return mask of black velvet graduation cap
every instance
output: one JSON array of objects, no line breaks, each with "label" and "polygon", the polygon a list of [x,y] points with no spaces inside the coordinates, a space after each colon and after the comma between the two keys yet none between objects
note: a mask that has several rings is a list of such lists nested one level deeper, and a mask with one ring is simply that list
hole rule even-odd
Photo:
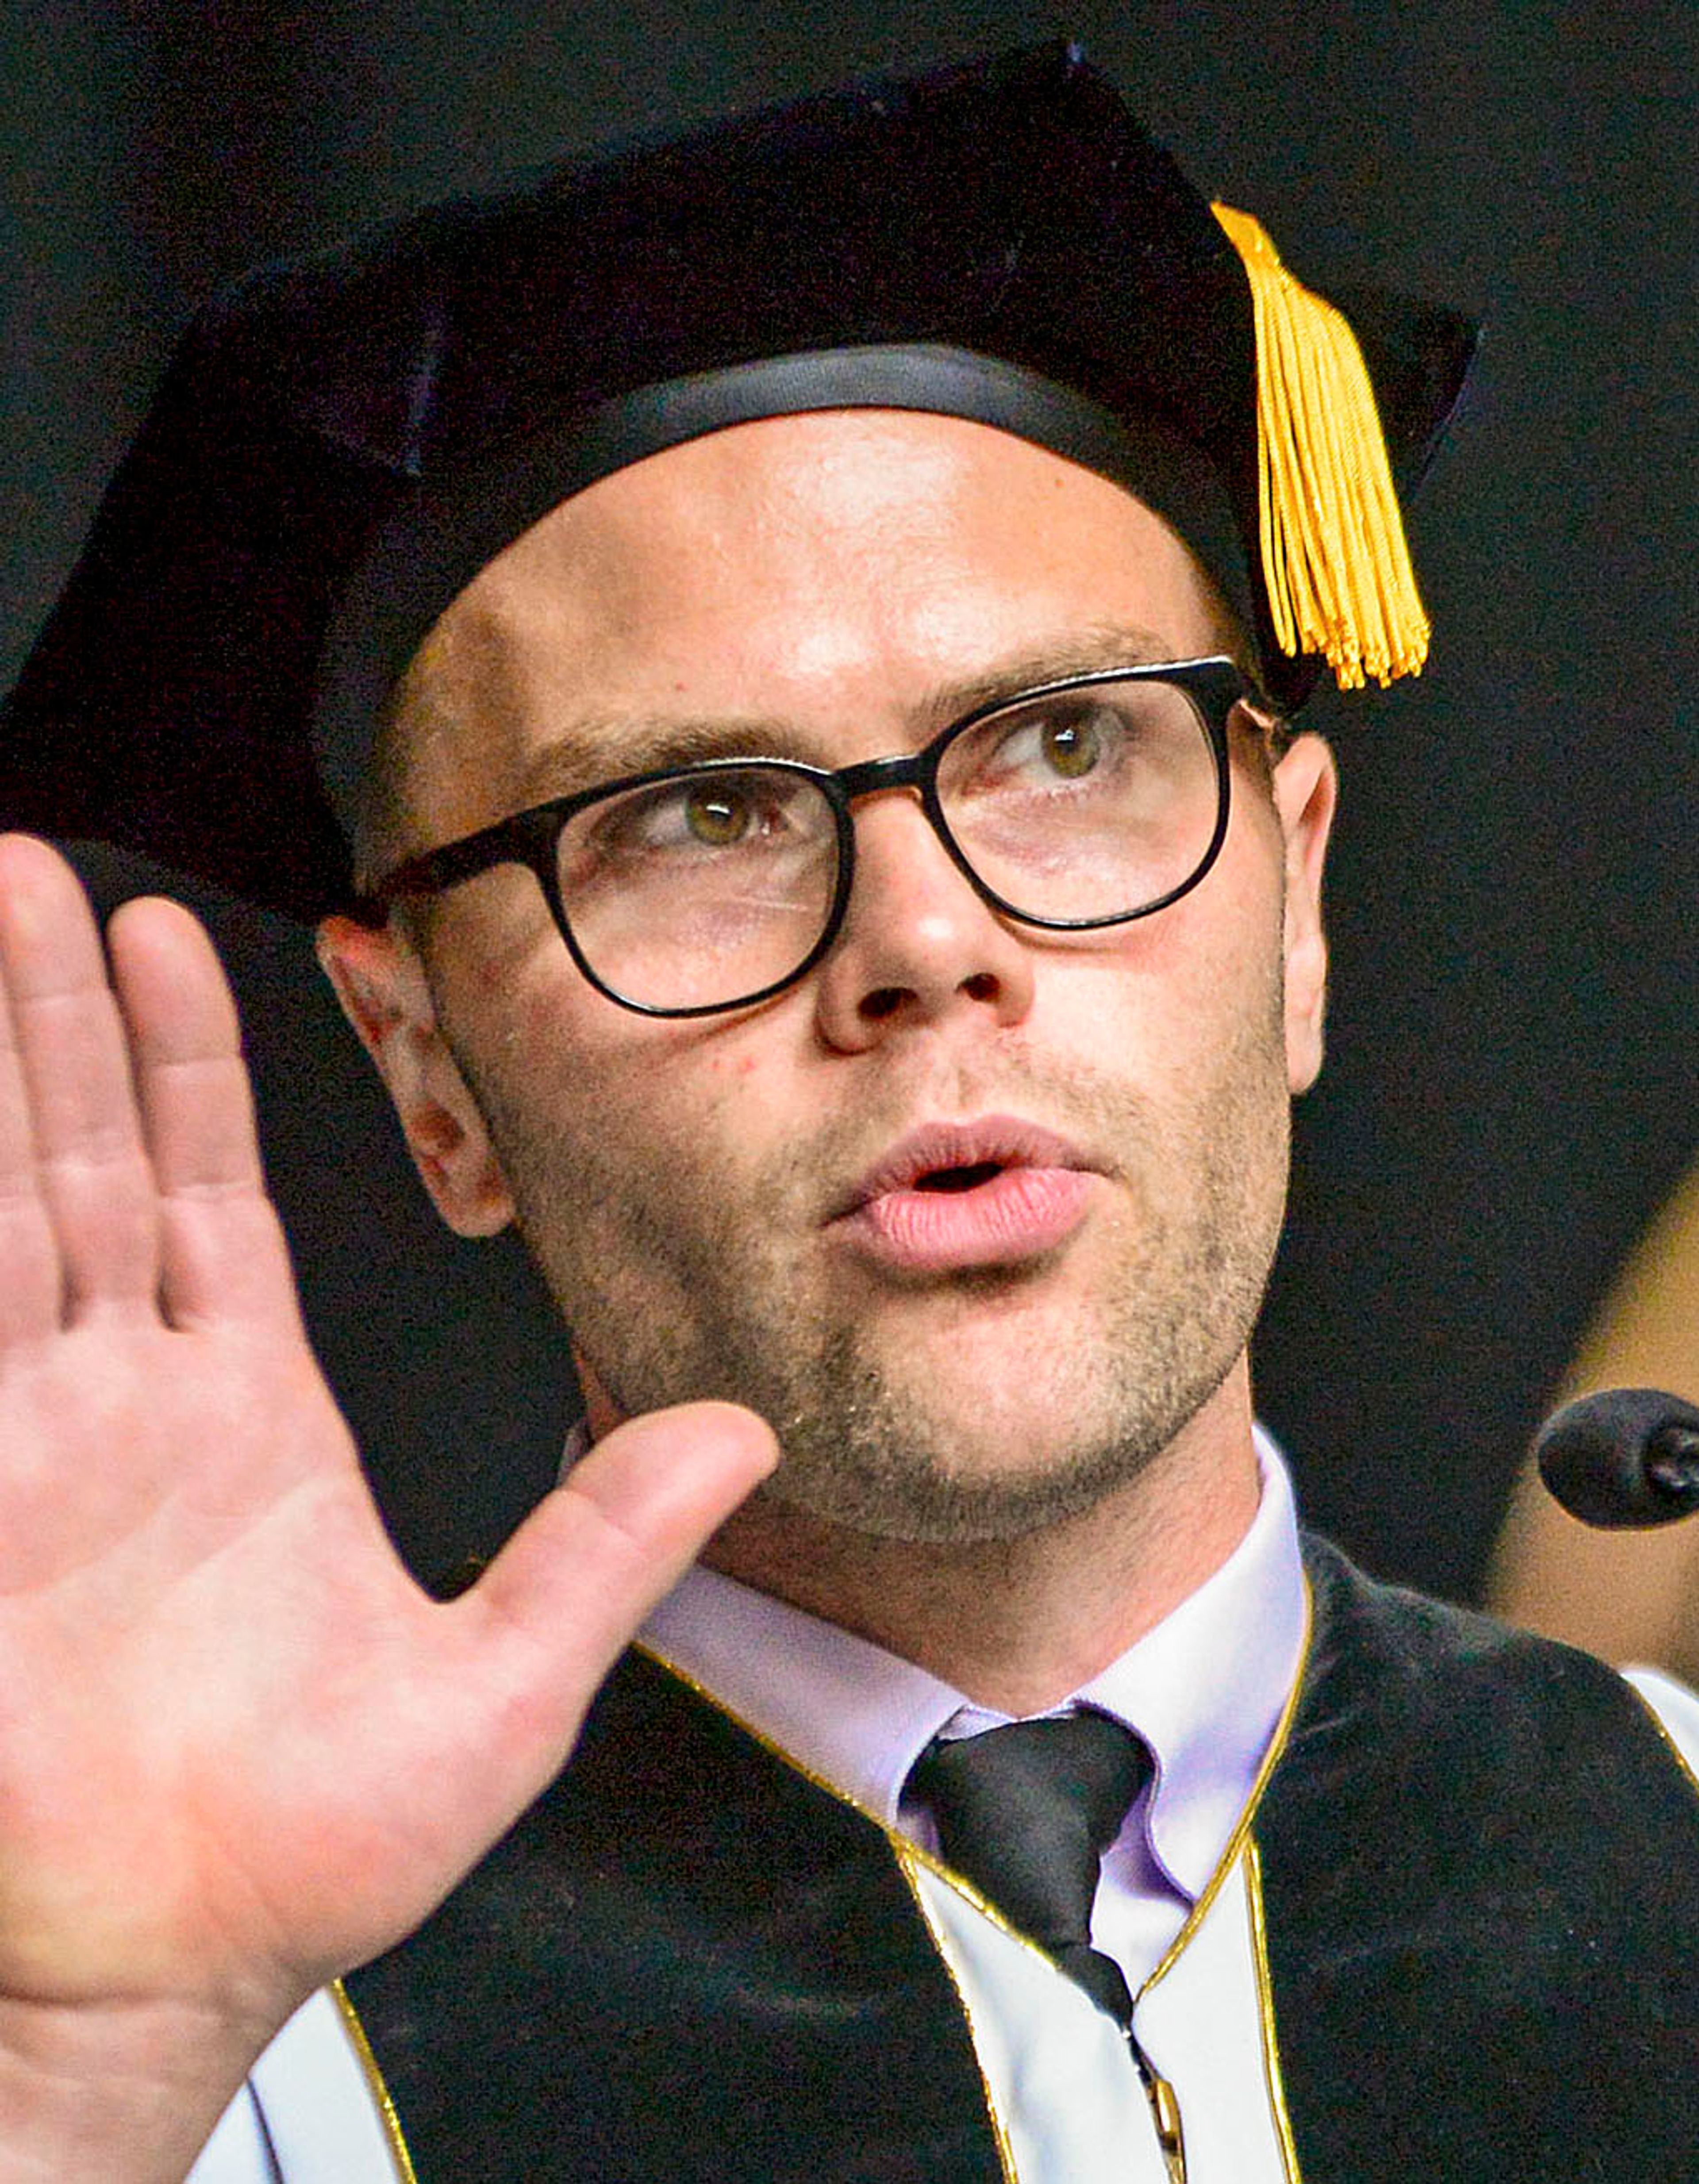
[{"label": "black velvet graduation cap", "polygon": [[[1293,541],[1270,529],[1270,495],[1302,510],[1329,459],[1315,448],[1340,412],[1332,312],[1286,276],[1255,223],[1206,205],[1076,48],[1058,43],[997,59],[871,83],[542,173],[500,194],[434,206],[338,251],[257,272],[211,303],[192,324],[101,509],[90,540],[0,719],[0,823],[119,842],[264,905],[312,918],[354,895],[347,823],[384,699],[434,621],[482,566],[564,497],[623,465],[701,432],[767,414],[868,404],[939,410],[1005,426],[1126,483],[1175,525],[1246,621],[1266,692],[1289,710],[1306,695],[1331,638],[1291,632]],[[1455,315],[1381,296],[1350,304],[1394,479],[1408,493],[1459,396],[1473,336]],[[1371,592],[1385,589],[1384,508],[1346,515],[1344,555]],[[1420,666],[1418,647],[1368,644],[1371,673]],[[1345,610],[1342,679],[1355,679],[1360,616]]]}]

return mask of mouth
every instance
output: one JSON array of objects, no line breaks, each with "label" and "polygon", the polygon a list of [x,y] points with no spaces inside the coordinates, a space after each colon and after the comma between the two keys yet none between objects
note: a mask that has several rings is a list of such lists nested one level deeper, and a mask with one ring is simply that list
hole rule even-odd
[{"label": "mouth", "polygon": [[894,1272],[941,1273],[1029,1262],[1058,1248],[1083,1223],[1100,1178],[1081,1150],[1051,1131],[1017,1118],[993,1116],[966,1123],[927,1124],[894,1145],[859,1181],[834,1212],[829,1225],[849,1247]]},{"label": "mouth", "polygon": [[833,1218],[850,1214],[882,1197],[904,1191],[957,1196],[994,1182],[1002,1175],[1023,1170],[1089,1171],[1093,1165],[1078,1148],[1053,1131],[1020,1118],[993,1115],[966,1122],[927,1123],[897,1142],[861,1178],[838,1206]]},{"label": "mouth", "polygon": [[913,1186],[916,1190],[956,1193],[972,1190],[1007,1171],[996,1161],[987,1161],[964,1166],[954,1166],[930,1172],[917,1178]]}]

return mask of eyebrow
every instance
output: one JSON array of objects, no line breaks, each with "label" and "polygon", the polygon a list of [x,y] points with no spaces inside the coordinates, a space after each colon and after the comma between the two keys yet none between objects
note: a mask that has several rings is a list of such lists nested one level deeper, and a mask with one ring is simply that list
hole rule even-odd
[{"label": "eyebrow", "polygon": [[[820,764],[819,737],[780,716],[604,714],[577,715],[525,771],[518,787],[526,805],[577,793],[599,783],[732,757],[790,759]],[[1177,659],[1173,648],[1150,632],[1104,623],[1073,632],[1066,639],[1009,656],[983,673],[934,688],[912,716],[909,733],[915,749],[966,716],[1077,676],[1167,664]]]}]

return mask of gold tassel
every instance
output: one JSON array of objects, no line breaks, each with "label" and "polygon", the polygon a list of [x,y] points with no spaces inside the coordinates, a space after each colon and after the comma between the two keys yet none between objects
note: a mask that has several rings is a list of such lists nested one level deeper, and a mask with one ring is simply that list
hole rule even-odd
[{"label": "gold tassel", "polygon": [[1277,637],[1284,653],[1321,652],[1334,669],[1340,688],[1359,688],[1369,675],[1384,686],[1396,676],[1421,672],[1431,628],[1418,591],[1373,389],[1356,336],[1341,313],[1288,273],[1264,230],[1253,217],[1218,203],[1211,208],[1245,263],[1253,298],[1256,354],[1261,548],[1266,587]]}]

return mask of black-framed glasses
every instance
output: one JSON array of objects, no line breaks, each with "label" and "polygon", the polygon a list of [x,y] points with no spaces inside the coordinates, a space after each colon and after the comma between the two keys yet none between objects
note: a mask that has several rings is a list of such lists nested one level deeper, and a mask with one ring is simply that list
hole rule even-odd
[{"label": "black-framed glasses", "polygon": [[1216,658],[1079,674],[974,710],[917,751],[827,771],[791,760],[738,756],[649,772],[549,801],[401,865],[370,891],[372,907],[444,889],[507,861],[534,872],[577,968],[607,998],[642,1014],[685,1018],[761,1003],[805,976],[833,945],[850,896],[855,860],[854,802],[886,790],[913,790],[950,857],[981,897],[1005,917],[1044,930],[1089,930],[1145,917],[1190,891],[1211,869],[1226,833],[1229,808],[1228,722],[1249,688],[1231,660]]}]

